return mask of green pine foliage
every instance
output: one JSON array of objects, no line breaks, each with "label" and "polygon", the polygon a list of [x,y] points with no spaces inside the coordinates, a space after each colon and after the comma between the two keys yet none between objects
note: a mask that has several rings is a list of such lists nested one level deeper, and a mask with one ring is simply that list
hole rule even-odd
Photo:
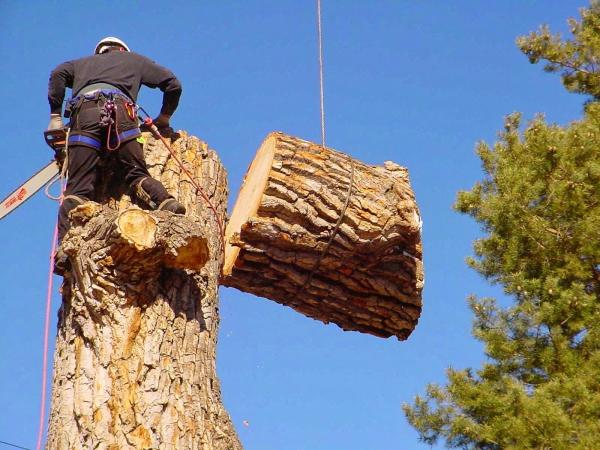
[{"label": "green pine foliage", "polygon": [[593,2],[589,9],[582,10],[581,22],[570,21],[575,41],[563,41],[558,37],[551,38],[547,28],[518,40],[519,45],[534,62],[545,59],[553,70],[559,66],[564,70],[563,81],[567,89],[592,95],[583,118],[565,127],[547,124],[541,115],[523,127],[520,114],[509,115],[497,142],[492,146],[480,142],[477,149],[486,176],[469,191],[460,192],[455,207],[459,212],[470,215],[482,226],[484,237],[476,242],[469,265],[491,282],[503,286],[505,293],[514,299],[510,307],[502,307],[492,298],[470,298],[469,303],[474,315],[473,335],[484,343],[487,362],[478,370],[448,370],[447,386],[429,385],[424,396],[418,396],[413,405],[404,405],[405,414],[424,442],[432,444],[442,440],[450,448],[494,450],[505,449],[600,450],[600,101],[600,68],[594,64],[600,61],[600,8]]},{"label": "green pine foliage", "polygon": [[543,59],[546,63],[544,69],[549,72],[561,72],[563,84],[569,91],[591,95],[596,100],[600,100],[600,77],[598,56],[600,55],[600,0],[591,0],[589,9],[581,9],[581,20],[569,19],[568,23],[573,36],[572,40],[563,40],[559,34],[553,35],[547,26],[542,26],[538,32],[533,32],[528,36],[519,37],[517,44],[520,48],[529,58],[530,62],[536,63]]}]

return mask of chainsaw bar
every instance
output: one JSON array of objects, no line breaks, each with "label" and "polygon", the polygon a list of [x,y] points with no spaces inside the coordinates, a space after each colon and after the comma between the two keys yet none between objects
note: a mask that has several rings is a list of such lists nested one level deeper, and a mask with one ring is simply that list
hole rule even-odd
[{"label": "chainsaw bar", "polygon": [[30,178],[23,184],[3,200],[0,202],[0,219],[2,219],[22,204],[43,187],[56,176],[59,174],[59,165],[53,160],[47,165]]},{"label": "chainsaw bar", "polygon": [[6,198],[0,202],[0,219],[2,219],[21,205],[54,178],[58,176],[65,158],[65,152],[66,140],[68,132],[67,128],[60,128],[62,129],[48,130],[44,131],[44,137],[46,144],[54,150],[55,154],[55,159],[48,164],[30,178]]}]

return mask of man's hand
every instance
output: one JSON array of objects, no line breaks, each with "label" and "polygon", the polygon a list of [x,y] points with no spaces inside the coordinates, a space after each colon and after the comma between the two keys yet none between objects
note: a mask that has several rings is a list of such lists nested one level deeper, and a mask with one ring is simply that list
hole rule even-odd
[{"label": "man's hand", "polygon": [[157,118],[153,120],[154,125],[160,130],[166,128],[170,128],[170,116],[165,114],[160,114]]},{"label": "man's hand", "polygon": [[154,125],[156,126],[160,133],[163,137],[172,138],[175,133],[174,132],[170,125],[170,116],[165,114],[160,114],[157,118],[153,120]]},{"label": "man's hand", "polygon": [[50,117],[50,121],[48,125],[47,130],[63,129],[64,125],[60,114],[51,114]]}]

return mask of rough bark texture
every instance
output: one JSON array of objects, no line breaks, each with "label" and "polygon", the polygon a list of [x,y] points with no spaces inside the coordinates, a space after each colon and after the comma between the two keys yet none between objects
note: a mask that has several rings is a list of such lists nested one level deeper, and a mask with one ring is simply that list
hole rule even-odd
[{"label": "rough bark texture", "polygon": [[[187,218],[166,212],[142,211],[131,207],[129,197],[124,196],[117,201],[106,197],[106,191],[98,193],[99,204],[90,202],[76,209],[71,215],[74,225],[62,244],[74,267],[65,277],[56,346],[51,412],[47,444],[47,449],[214,449],[242,449],[230,419],[223,406],[215,366],[215,352],[218,323],[217,283],[222,261],[222,251],[215,220],[162,144],[146,134],[146,157],[152,175],[163,182],[167,188],[188,209]],[[199,140],[183,133],[173,146],[224,217],[227,196],[226,176],[216,154]],[[122,186],[107,183],[113,193],[122,193]]]},{"label": "rough bark texture", "polygon": [[[235,229],[236,210],[244,206],[237,202],[226,234],[229,238],[223,284],[273,300],[326,323],[333,322],[345,330],[354,330],[384,337],[394,336],[405,340],[415,327],[420,314],[423,273],[419,213],[406,169],[388,161],[384,166],[369,166],[331,149],[280,133],[272,133],[260,149],[274,147],[274,156],[257,210]],[[343,210],[351,179],[352,163],[354,167],[351,195],[338,231],[328,249],[328,242]],[[252,165],[243,185],[251,183]],[[228,261],[232,254],[235,262],[230,270]]]}]

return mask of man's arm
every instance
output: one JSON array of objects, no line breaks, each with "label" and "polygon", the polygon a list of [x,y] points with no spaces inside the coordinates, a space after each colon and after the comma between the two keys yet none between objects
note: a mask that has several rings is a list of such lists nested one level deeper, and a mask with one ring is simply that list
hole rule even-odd
[{"label": "man's arm", "polygon": [[50,106],[51,114],[61,114],[62,110],[62,104],[64,99],[66,87],[72,88],[74,76],[74,66],[72,60],[59,65],[51,72],[49,80],[48,91],[48,101]]},{"label": "man's arm", "polygon": [[168,120],[177,108],[182,91],[181,83],[171,71],[157,64],[149,59],[145,58],[145,62],[141,81],[143,85],[153,88],[158,87],[163,93],[163,100],[160,115],[167,118],[167,127],[168,125]]}]

